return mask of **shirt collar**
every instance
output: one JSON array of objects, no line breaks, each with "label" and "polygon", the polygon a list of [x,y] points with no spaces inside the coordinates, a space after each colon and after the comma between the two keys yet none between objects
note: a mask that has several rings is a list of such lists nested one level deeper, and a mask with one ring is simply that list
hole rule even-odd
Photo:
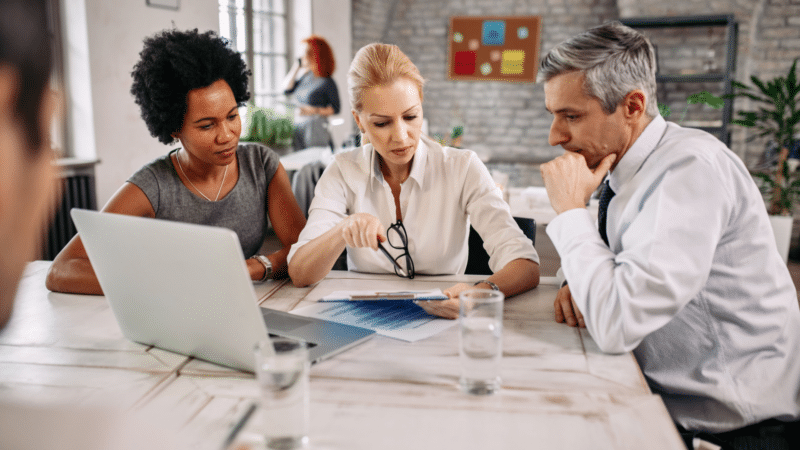
[{"label": "shirt collar", "polygon": [[[424,179],[425,168],[427,164],[428,146],[432,141],[427,142],[429,138],[422,136],[419,142],[413,158],[408,180],[413,180],[421,186]],[[371,144],[366,144],[364,148],[369,154],[370,179],[372,184],[376,182],[378,186],[382,185],[384,178],[381,172],[378,155]]]},{"label": "shirt collar", "polygon": [[665,131],[667,126],[666,122],[661,115],[657,115],[646,127],[630,148],[626,151],[613,171],[608,177],[611,189],[618,193],[618,188],[628,182],[637,172],[649,155],[654,151]]}]

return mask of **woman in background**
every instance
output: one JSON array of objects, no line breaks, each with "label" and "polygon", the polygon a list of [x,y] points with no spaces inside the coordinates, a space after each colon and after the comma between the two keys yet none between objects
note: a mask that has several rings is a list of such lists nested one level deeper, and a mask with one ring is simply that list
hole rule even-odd
[{"label": "woman in background", "polygon": [[[327,275],[339,255],[346,249],[348,268],[357,271],[379,273],[463,274],[467,264],[468,251],[467,242],[470,222],[483,239],[494,274],[474,285],[502,291],[508,297],[536,287],[539,281],[538,256],[530,241],[518,227],[490,174],[474,152],[442,146],[421,134],[424,80],[416,67],[397,46],[371,43],[356,54],[348,74],[348,85],[355,121],[369,144],[337,155],[317,184],[307,225],[289,254],[289,273],[296,286],[314,284]],[[460,283],[444,290],[451,300],[419,303],[429,313],[451,318],[458,317],[458,295],[473,285]],[[378,241],[388,243],[387,250],[402,267],[401,273],[378,248]]]},{"label": "woman in background", "polygon": [[[241,121],[237,109],[247,101],[248,71],[240,55],[228,47],[227,41],[211,32],[199,33],[196,29],[191,31],[167,30],[145,40],[139,63],[134,66],[132,92],[151,134],[166,145],[179,140],[182,146],[142,167],[117,191],[104,208],[104,212],[124,214],[229,228],[237,233],[251,278],[258,281],[287,276],[286,256],[306,222],[292,194],[289,179],[275,152],[259,144],[240,144]],[[56,258],[47,276],[47,289],[61,292],[103,294],[79,236],[75,236]],[[258,255],[271,222],[283,249],[268,255]]]},{"label": "woman in background", "polygon": [[340,110],[340,101],[335,81],[331,78],[335,68],[335,60],[330,46],[326,40],[320,36],[312,35],[303,41],[306,45],[304,56],[298,59],[287,74],[284,85],[285,95],[293,95],[296,110],[295,127],[293,146],[295,150],[307,148],[332,145],[331,138],[328,128],[328,116],[338,114]]}]

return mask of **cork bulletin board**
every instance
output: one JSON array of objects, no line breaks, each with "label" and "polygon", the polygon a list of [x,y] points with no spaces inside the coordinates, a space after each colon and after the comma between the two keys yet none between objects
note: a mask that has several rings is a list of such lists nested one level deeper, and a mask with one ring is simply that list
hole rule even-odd
[{"label": "cork bulletin board", "polygon": [[535,82],[538,65],[538,53],[540,45],[541,16],[513,16],[503,17],[493,16],[491,17],[451,17],[449,34],[448,57],[449,76],[451,80]]}]

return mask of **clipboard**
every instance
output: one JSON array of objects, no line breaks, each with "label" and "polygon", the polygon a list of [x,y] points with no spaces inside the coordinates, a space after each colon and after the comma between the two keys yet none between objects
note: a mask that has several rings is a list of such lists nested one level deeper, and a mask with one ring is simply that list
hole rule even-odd
[{"label": "clipboard", "polygon": [[449,297],[443,294],[440,289],[432,289],[430,290],[412,290],[390,291],[336,291],[321,298],[320,302],[365,301],[395,301],[434,300],[447,300]]}]

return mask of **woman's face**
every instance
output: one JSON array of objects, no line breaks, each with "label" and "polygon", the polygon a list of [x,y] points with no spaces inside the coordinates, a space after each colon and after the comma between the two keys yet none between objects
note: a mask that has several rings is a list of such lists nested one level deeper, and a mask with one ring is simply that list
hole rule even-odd
[{"label": "woman's face", "polygon": [[206,87],[191,90],[187,95],[187,110],[181,130],[172,136],[180,140],[184,149],[196,158],[208,164],[225,166],[234,160],[241,130],[241,121],[238,112],[238,105],[231,89],[225,80],[219,80]]},{"label": "woman's face", "polygon": [[420,139],[423,116],[420,93],[416,83],[406,78],[400,78],[391,84],[369,88],[364,93],[361,112],[352,111],[359,127],[384,161],[391,168],[406,168],[412,160]]}]

